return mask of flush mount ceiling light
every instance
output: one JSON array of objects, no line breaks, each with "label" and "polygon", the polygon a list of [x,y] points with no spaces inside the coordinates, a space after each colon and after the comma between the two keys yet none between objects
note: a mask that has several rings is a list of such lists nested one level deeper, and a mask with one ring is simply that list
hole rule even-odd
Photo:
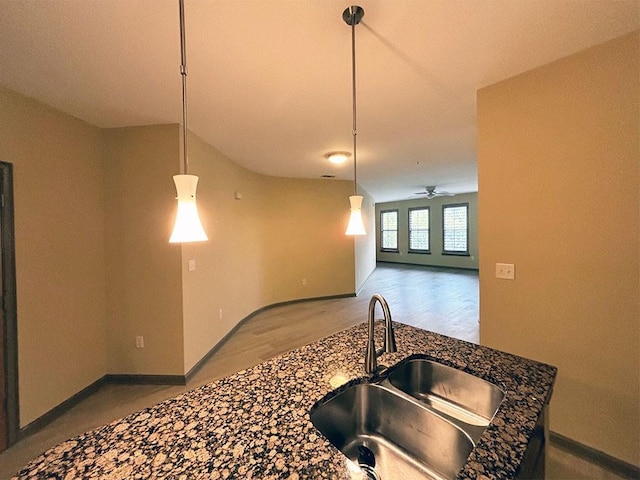
[{"label": "flush mount ceiling light", "polygon": [[349,152],[345,152],[339,151],[338,152],[334,152],[328,153],[325,155],[326,157],[331,163],[336,164],[341,164],[345,162],[351,155]]},{"label": "flush mount ceiling light", "polygon": [[186,50],[184,8],[184,0],[179,0],[180,31],[181,45],[181,65],[180,70],[182,78],[183,132],[183,174],[173,176],[177,192],[178,208],[173,231],[169,243],[183,243],[205,241],[209,239],[202,226],[198,213],[196,202],[197,176],[188,174],[187,137],[187,102],[186,79],[187,72],[186,63]]},{"label": "flush mount ceiling light", "polygon": [[364,14],[364,10],[359,6],[351,6],[344,10],[342,17],[345,22],[351,27],[352,47],[352,89],[353,111],[353,127],[352,131],[353,141],[354,188],[354,195],[349,197],[351,210],[349,223],[346,231],[346,235],[365,235],[366,233],[363,222],[361,211],[363,196],[357,194],[357,169],[356,140],[357,135],[356,120],[356,66],[355,31],[355,27],[361,20]]}]

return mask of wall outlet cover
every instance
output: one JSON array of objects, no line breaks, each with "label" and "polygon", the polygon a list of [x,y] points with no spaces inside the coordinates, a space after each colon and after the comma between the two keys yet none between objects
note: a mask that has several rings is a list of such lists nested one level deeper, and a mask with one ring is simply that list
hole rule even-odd
[{"label": "wall outlet cover", "polygon": [[496,278],[514,280],[515,278],[515,264],[500,263],[496,263]]}]

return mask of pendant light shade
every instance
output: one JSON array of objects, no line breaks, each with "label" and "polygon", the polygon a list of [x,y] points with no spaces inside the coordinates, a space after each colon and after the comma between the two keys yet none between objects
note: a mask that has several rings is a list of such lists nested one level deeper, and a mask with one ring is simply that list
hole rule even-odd
[{"label": "pendant light shade", "polygon": [[209,240],[203,228],[198,214],[196,202],[196,192],[198,177],[193,175],[175,175],[173,178],[176,188],[177,193],[178,207],[176,219],[173,231],[169,241],[171,243],[195,242]]},{"label": "pendant light shade", "polygon": [[181,37],[181,65],[180,69],[182,80],[182,92],[183,120],[182,124],[183,136],[183,151],[184,173],[173,177],[177,193],[178,207],[173,232],[170,238],[169,243],[184,243],[206,241],[208,238],[202,226],[198,213],[196,202],[196,191],[198,180],[197,176],[188,174],[187,135],[187,101],[186,78],[187,73],[186,62],[186,50],[184,10],[184,0],[179,0],[180,33]]},{"label": "pendant light shade", "polygon": [[346,235],[365,235],[366,233],[363,222],[361,211],[361,207],[363,199],[363,196],[358,195],[354,195],[349,197],[351,208],[350,218],[348,226],[346,231]]},{"label": "pendant light shade", "polygon": [[355,56],[356,52],[355,45],[355,27],[360,21],[364,14],[364,10],[358,6],[351,6],[344,10],[342,18],[351,28],[352,46],[351,44],[352,56],[352,85],[353,127],[352,131],[353,141],[354,189],[354,195],[349,197],[351,208],[350,220],[345,235],[366,235],[366,231],[363,222],[361,209],[363,196],[357,194],[357,164],[356,141],[357,136],[356,119],[356,65]]}]

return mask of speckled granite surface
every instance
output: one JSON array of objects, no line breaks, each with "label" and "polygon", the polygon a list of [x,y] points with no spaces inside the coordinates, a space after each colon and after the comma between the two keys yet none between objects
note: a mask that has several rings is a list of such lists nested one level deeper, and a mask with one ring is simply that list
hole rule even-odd
[{"label": "speckled granite surface", "polygon": [[[245,479],[353,479],[354,475],[347,466],[347,459],[315,429],[309,418],[309,411],[316,402],[334,389],[328,381],[337,374],[353,380],[364,376],[363,361],[367,326],[363,323],[249,369],[193,390],[74,438],[48,450],[24,467],[15,478],[44,480],[49,479]],[[398,353],[381,355],[378,362],[389,367],[411,354],[423,354],[442,363],[462,369],[499,385],[507,392],[495,417],[468,458],[457,478],[512,478],[516,473],[536,422],[551,391],[556,371],[553,367],[395,322]]]}]

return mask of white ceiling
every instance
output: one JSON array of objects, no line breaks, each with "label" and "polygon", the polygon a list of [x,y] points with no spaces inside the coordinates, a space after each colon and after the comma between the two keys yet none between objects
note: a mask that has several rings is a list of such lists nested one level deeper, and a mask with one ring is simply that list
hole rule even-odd
[{"label": "white ceiling", "polygon": [[[362,23],[356,27],[358,108],[358,181],[378,202],[409,198],[428,184],[453,193],[477,191],[475,90],[639,28],[640,0],[358,0],[365,12]],[[351,32],[340,16],[350,2],[343,0],[186,0],[189,129],[240,164],[260,173],[282,176],[318,178],[325,173],[352,180],[352,165],[333,166],[323,157],[328,151],[351,150]],[[178,0],[0,0],[0,84],[96,125],[110,127],[181,122],[181,93]]]}]

